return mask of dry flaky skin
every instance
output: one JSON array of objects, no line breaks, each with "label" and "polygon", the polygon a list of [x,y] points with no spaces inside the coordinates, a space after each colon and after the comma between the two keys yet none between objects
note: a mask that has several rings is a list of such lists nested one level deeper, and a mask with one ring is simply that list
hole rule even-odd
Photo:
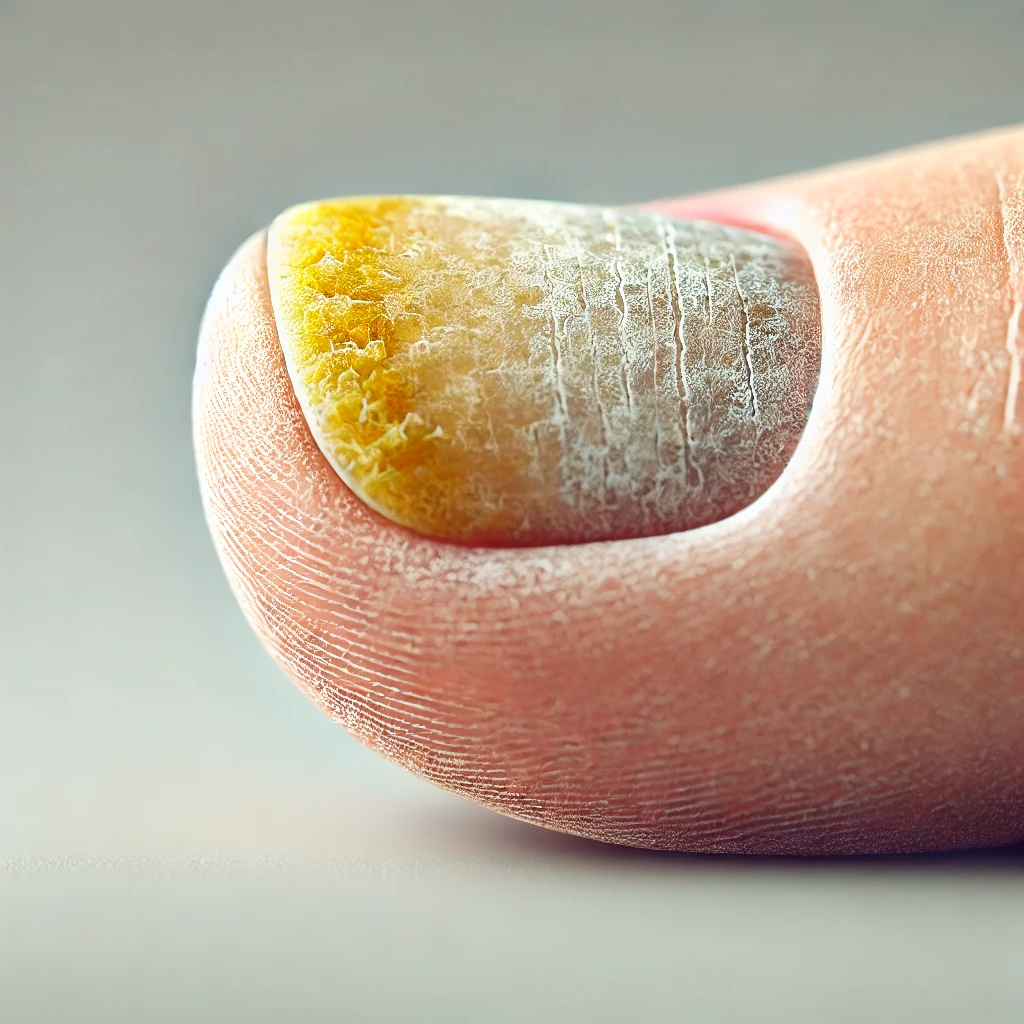
[{"label": "dry flaky skin", "polygon": [[534,543],[656,534],[710,523],[746,506],[778,478],[806,423],[821,360],[817,290],[808,260],[799,248],[762,234],[701,222],[677,222],[656,214],[565,204],[449,197],[370,197],[310,203],[285,212],[272,227],[267,248],[271,293],[288,368],[318,445],[355,493],[392,520],[430,535],[473,542]]}]

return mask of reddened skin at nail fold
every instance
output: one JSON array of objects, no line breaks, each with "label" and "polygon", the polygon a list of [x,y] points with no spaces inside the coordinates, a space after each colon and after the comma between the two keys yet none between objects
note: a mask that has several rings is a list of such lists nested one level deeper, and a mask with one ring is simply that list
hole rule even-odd
[{"label": "reddened skin at nail fold", "polygon": [[523,545],[598,540],[673,532],[717,521],[748,505],[776,479],[790,458],[807,420],[820,366],[820,319],[815,279],[806,255],[792,243],[748,230],[606,208],[515,200],[397,196],[332,200],[295,207],[281,215],[270,228],[267,259],[273,309],[293,385],[319,448],[356,495],[387,518],[431,536],[468,543]]}]

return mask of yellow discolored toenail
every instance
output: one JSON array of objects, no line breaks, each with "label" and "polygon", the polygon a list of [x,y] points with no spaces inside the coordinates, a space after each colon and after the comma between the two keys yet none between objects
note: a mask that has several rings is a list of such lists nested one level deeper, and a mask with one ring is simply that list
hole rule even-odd
[{"label": "yellow discolored toenail", "polygon": [[330,200],[295,207],[277,218],[269,233],[268,260],[272,302],[291,379],[316,442],[351,490],[384,516],[428,535],[470,543],[525,544],[583,541],[669,532],[713,522],[752,502],[781,473],[804,427],[818,377],[820,354],[818,295],[808,259],[796,246],[769,236],[704,222],[679,222],[651,213],[529,201],[405,196]]}]

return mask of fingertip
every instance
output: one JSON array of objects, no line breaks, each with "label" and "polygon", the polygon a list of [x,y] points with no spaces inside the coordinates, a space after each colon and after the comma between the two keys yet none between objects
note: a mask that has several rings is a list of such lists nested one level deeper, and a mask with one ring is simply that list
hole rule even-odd
[{"label": "fingertip", "polygon": [[1024,505],[1024,465],[1018,436],[1004,429],[1013,358],[1007,343],[1015,293],[1024,137],[1020,132],[769,185],[676,211],[738,218],[799,239],[813,259],[823,300],[830,380],[787,477],[738,517],[684,534],[588,545],[493,551],[437,543],[386,522],[353,497],[321,455],[308,429],[285,367],[267,289],[265,258],[247,242],[218,284],[204,327],[196,395],[197,460],[217,546],[252,623],[282,666],[335,718],[381,752],[433,781],[524,819],[617,842],[677,849],[804,853],[934,849],[1018,840],[1024,784],[1024,698],[1020,690],[1019,594],[1024,586],[1024,540],[1015,511]]}]

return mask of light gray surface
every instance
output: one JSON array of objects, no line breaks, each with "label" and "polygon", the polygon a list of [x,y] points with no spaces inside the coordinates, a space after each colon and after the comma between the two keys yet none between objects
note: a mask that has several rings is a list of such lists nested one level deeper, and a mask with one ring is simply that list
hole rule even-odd
[{"label": "light gray surface", "polygon": [[191,463],[187,401],[195,335],[205,294],[233,247],[287,204],[316,196],[373,191],[436,191],[616,201],[686,192],[1024,119],[1021,54],[1024,5],[1011,3],[563,3],[0,3],[0,159],[3,487],[0,587],[0,1017],[11,1021],[491,1019],[877,1021],[1017,1020],[1024,1001],[1024,855],[1009,854],[836,864],[699,859],[620,853],[502,820],[427,787],[364,751],[291,689],[259,647],[234,605],[205,533]]}]

